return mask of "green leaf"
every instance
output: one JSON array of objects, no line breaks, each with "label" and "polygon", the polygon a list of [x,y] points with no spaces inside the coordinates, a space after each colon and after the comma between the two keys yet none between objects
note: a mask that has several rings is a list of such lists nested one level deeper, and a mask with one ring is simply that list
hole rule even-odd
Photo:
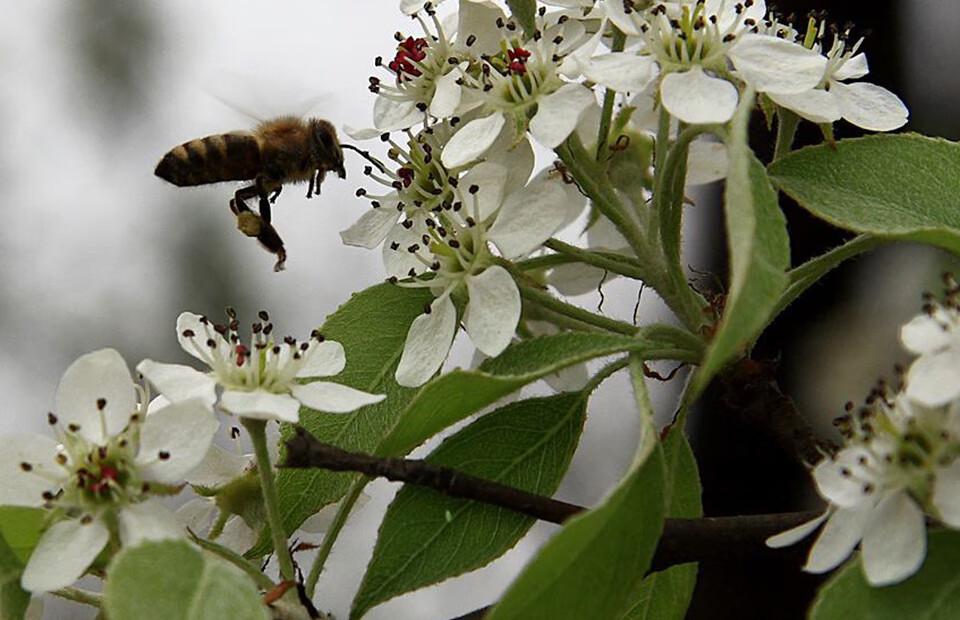
[{"label": "green leaf", "polygon": [[[633,593],[617,619],[622,620],[683,620],[691,600],[697,577],[697,563],[686,563],[647,575]],[[663,446],[667,470],[666,488],[668,497],[666,516],[674,518],[696,518],[702,516],[701,489],[696,461],[685,436],[676,425],[670,432]]]},{"label": "green leaf", "polygon": [[858,557],[850,561],[821,588],[810,612],[810,620],[901,620],[907,618],[914,620],[945,620],[960,617],[960,532],[942,530],[929,532],[927,556],[922,567],[916,574],[900,584],[883,587],[872,587],[865,581]]},{"label": "green leaf", "polygon": [[642,359],[669,359],[692,362],[698,359],[700,344],[696,337],[683,330],[668,326],[656,325],[640,329],[635,337],[599,333],[569,332],[525,341],[512,345],[499,356],[488,360],[475,371],[456,370],[441,376],[424,386],[400,417],[396,425],[384,439],[375,451],[382,456],[401,456],[442,430],[525,385],[570,366],[598,357],[627,352],[637,353]]},{"label": "green leaf", "polygon": [[205,554],[184,541],[167,540],[147,543],[124,549],[116,555],[108,568],[103,602],[105,611],[111,620],[167,620],[173,618],[187,620],[264,620],[270,618],[254,584],[241,570],[209,554]]},{"label": "green leaf", "polygon": [[[0,506],[0,535],[21,565],[25,564],[39,540],[45,523],[46,512],[39,508],[11,506]],[[5,567],[4,554],[0,552],[0,575]]]},{"label": "green leaf", "polygon": [[726,182],[724,206],[730,258],[730,284],[722,318],[688,394],[688,402],[704,389],[716,372],[755,338],[766,324],[787,284],[786,271],[790,266],[789,241],[785,219],[779,207],[776,193],[770,184],[763,166],[754,155],[747,142],[747,125],[752,107],[753,95],[745,95],[734,119],[729,144],[730,169]]},{"label": "green leaf", "polygon": [[[534,523],[535,519],[504,508],[448,496],[428,488],[408,484],[403,487],[391,504],[381,525],[374,553],[353,604],[352,617],[359,618],[376,605],[396,596],[484,566],[512,548]],[[556,491],[577,446],[585,418],[587,393],[565,393],[556,396],[525,400],[507,405],[483,417],[444,441],[426,460],[432,464],[449,467],[483,478],[549,497]]]},{"label": "green leaf", "polygon": [[816,216],[842,228],[889,238],[931,244],[960,254],[960,145],[954,142],[912,134],[880,134],[867,137],[838,141],[835,148],[825,145],[805,148],[789,154],[771,164],[768,173],[777,186]]},{"label": "green leaf", "polygon": [[[12,619],[22,618],[30,601],[30,594],[22,589],[20,585],[20,579],[24,563],[10,547],[2,535],[0,535],[0,619]],[[9,507],[2,507],[0,511],[4,510]]]},{"label": "green leaf", "polygon": [[599,506],[573,518],[544,546],[510,587],[493,610],[486,616],[487,620],[611,618],[622,609],[649,566],[663,525],[665,471],[664,452],[654,433],[647,432],[634,463],[623,480]]},{"label": "green leaf", "polygon": [[527,37],[533,37],[536,31],[535,13],[537,9],[535,0],[505,0],[513,16],[522,27]]},{"label": "green leaf", "polygon": [[[403,288],[389,284],[380,284],[355,295],[327,319],[320,330],[326,338],[342,343],[346,354],[346,368],[335,380],[346,385],[373,393],[384,393],[388,397],[380,403],[365,407],[352,414],[330,414],[302,408],[300,418],[301,424],[321,441],[349,450],[371,452],[384,436],[417,390],[398,386],[394,374],[401,355],[409,326],[434,296],[427,290]],[[318,469],[281,469],[277,477],[279,507],[288,534],[292,533],[301,523],[326,505],[338,500],[344,495],[354,475],[347,473],[336,473]],[[270,551],[269,535],[264,535],[248,556],[261,555]],[[289,435],[290,426],[283,430]]]}]

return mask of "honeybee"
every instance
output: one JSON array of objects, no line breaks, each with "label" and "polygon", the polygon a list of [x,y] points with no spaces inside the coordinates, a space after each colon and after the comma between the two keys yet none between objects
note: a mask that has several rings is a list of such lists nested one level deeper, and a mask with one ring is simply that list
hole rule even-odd
[{"label": "honeybee", "polygon": [[[251,185],[238,188],[228,206],[237,218],[237,228],[247,236],[256,238],[265,249],[277,256],[275,271],[283,270],[286,257],[283,241],[271,223],[271,205],[281,193],[283,184],[308,182],[307,199],[320,192],[320,186],[329,170],[342,179],[346,177],[342,150],[334,125],[323,119],[305,119],[289,116],[261,122],[252,132],[233,132],[213,135],[183,143],[167,152],[155,168],[155,175],[178,186],[192,186],[231,181],[252,181]],[[259,198],[258,213],[253,212],[245,202],[254,197]]]}]

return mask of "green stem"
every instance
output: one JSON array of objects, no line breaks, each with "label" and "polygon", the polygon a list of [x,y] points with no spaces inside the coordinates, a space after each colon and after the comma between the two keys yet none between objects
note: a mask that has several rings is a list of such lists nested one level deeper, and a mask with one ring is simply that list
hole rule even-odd
[{"label": "green stem", "polygon": [[[614,103],[615,103],[616,91],[608,88],[605,92],[599,126],[595,159],[601,161],[607,143],[609,139],[609,134]],[[618,29],[613,27],[613,38],[610,51],[619,52],[623,50],[625,43],[625,35]]]},{"label": "green stem", "polygon": [[602,329],[606,331],[628,335],[633,335],[637,332],[637,328],[627,323],[598,315],[571,304],[562,301],[543,291],[527,285],[517,284],[523,298],[558,314],[564,315],[576,320]]},{"label": "green stem", "polygon": [[783,107],[778,107],[777,116],[778,120],[776,145],[773,159],[775,161],[790,152],[800,119],[799,115],[788,109]]},{"label": "green stem", "polygon": [[635,401],[640,417],[640,445],[642,450],[651,437],[656,437],[656,426],[654,422],[654,411],[650,399],[643,366],[644,362],[639,356],[634,354],[629,356],[630,375],[633,388]]},{"label": "green stem", "polygon": [[49,592],[58,597],[68,600],[92,606],[99,609],[102,605],[102,595],[74,587],[65,587]]},{"label": "green stem", "polygon": [[316,586],[325,563],[341,530],[346,522],[350,512],[361,494],[363,489],[370,480],[367,476],[356,479],[342,501],[328,531],[324,535],[322,545],[318,552],[304,585],[307,595],[312,599]]},{"label": "green stem", "polygon": [[295,576],[294,566],[288,549],[284,525],[280,515],[273,469],[268,450],[265,429],[267,421],[248,418],[241,418],[243,424],[249,433],[254,450],[260,479],[263,498],[274,547],[280,569],[280,575],[283,580],[293,580]]},{"label": "green stem", "polygon": [[605,255],[601,253],[585,250],[552,238],[545,242],[544,246],[557,252],[569,256],[577,261],[603,269],[627,277],[637,280],[643,280],[645,275],[640,267],[631,263],[629,257],[623,257],[624,260],[613,258],[609,254]]},{"label": "green stem", "polygon": [[604,381],[615,373],[627,366],[631,357],[625,356],[608,364],[590,378],[581,391],[583,394],[588,395],[600,385]]},{"label": "green stem", "polygon": [[223,546],[209,540],[204,539],[191,533],[191,537],[194,543],[206,550],[216,555],[233,564],[245,572],[257,585],[262,590],[269,591],[275,587],[273,581],[262,572],[260,568],[249,561],[239,554]]},{"label": "green stem", "polygon": [[516,267],[523,271],[528,271],[542,269],[546,269],[570,263],[578,262],[574,257],[561,254],[549,254],[515,262]]}]

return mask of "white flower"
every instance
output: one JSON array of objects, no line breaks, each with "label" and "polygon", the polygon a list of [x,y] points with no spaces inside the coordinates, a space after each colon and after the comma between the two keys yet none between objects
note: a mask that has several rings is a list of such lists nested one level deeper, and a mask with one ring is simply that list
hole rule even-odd
[{"label": "white flower", "polygon": [[[770,97],[777,103],[816,123],[829,123],[842,118],[855,125],[871,131],[888,131],[899,128],[907,122],[909,111],[898,97],[883,87],[864,82],[845,84],[845,81],[864,77],[869,71],[865,54],[857,53],[864,39],[860,39],[849,48],[847,42],[850,31],[835,32],[833,43],[826,55],[827,63],[821,78],[813,88],[791,93],[783,92],[769,92]],[[813,48],[817,53],[821,52],[825,23],[821,23]]]},{"label": "white flower", "polygon": [[930,406],[944,405],[960,396],[960,314],[954,296],[948,297],[946,305],[930,302],[922,312],[902,327],[900,335],[902,343],[910,352],[921,356],[911,364],[908,372],[906,392],[911,398]]},{"label": "white flower", "polygon": [[57,389],[56,412],[47,415],[58,439],[39,436],[7,438],[8,446],[0,454],[0,505],[45,507],[50,511],[49,525],[31,556],[22,577],[23,588],[39,593],[70,585],[82,575],[111,539],[124,545],[184,535],[173,514],[159,502],[149,499],[152,493],[166,493],[203,459],[218,425],[211,408],[195,399],[147,411],[144,392],[138,403],[136,386],[122,357],[114,349],[104,349],[80,357],[66,371]]},{"label": "white flower", "polygon": [[188,366],[144,360],[136,368],[165,396],[175,403],[196,397],[211,405],[217,401],[216,387],[223,388],[218,402],[221,408],[240,417],[297,423],[301,405],[328,412],[341,413],[353,411],[363,406],[382,401],[386,396],[371,394],[332,382],[316,381],[300,384],[299,378],[329,377],[339,374],[345,366],[344,349],[338,342],[325,341],[319,331],[314,331],[309,340],[301,343],[290,337],[283,338],[282,344],[274,339],[273,328],[265,311],[260,313],[261,321],[252,326],[252,340],[249,346],[241,343],[237,332],[239,324],[232,310],[228,310],[229,324],[215,325],[205,317],[187,312],[180,315],[177,322],[177,337],[184,351],[206,364],[211,369],[206,374]]},{"label": "white flower", "polygon": [[841,428],[848,437],[847,446],[831,459],[825,459],[814,468],[813,475],[818,491],[830,503],[827,511],[818,518],[769,539],[767,545],[777,547],[793,544],[826,523],[811,550],[804,570],[815,573],[827,572],[842,563],[859,544],[863,570],[869,584],[880,586],[899,582],[916,572],[922,564],[926,551],[925,512],[953,527],[960,526],[960,464],[956,459],[960,450],[956,407],[927,408],[911,402],[902,394],[888,400],[882,389],[874,392],[874,407],[840,419]]},{"label": "white flower", "polygon": [[385,250],[394,254],[394,281],[406,275],[415,276],[428,270],[434,273],[432,279],[398,282],[402,286],[431,288],[437,297],[410,327],[396,375],[398,384],[415,387],[427,381],[439,368],[446,357],[457,328],[457,310],[450,296],[466,294],[468,299],[463,320],[466,331],[477,348],[488,356],[498,355],[509,343],[515,331],[521,312],[520,294],[513,279],[504,267],[496,264],[489,243],[495,245],[502,257],[510,259],[528,254],[558,229],[566,219],[566,193],[555,181],[545,177],[503,197],[502,190],[495,191],[497,205],[492,214],[484,219],[480,207],[481,197],[492,187],[503,188],[508,172],[503,166],[488,162],[475,167],[461,179],[456,191],[461,199],[423,222],[422,228],[410,226],[410,239],[394,240]]}]

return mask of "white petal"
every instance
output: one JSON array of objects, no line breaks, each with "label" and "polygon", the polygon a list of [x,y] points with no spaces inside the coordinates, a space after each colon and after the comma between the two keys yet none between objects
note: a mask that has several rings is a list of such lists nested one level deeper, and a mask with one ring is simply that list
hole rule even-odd
[{"label": "white petal", "polygon": [[[65,372],[57,389],[55,411],[63,426],[73,423],[80,426],[80,434],[95,443],[102,444],[106,438],[104,432],[112,437],[126,427],[137,406],[136,392],[128,367],[120,354],[115,349],[102,349],[79,357]],[[106,400],[102,412],[106,428],[102,425],[98,402],[102,399]]]},{"label": "white petal", "polygon": [[185,528],[198,535],[205,535],[208,529],[211,525],[217,511],[217,507],[215,501],[210,498],[195,498],[182,505],[176,510],[175,515],[180,524]]},{"label": "white petal", "polygon": [[397,223],[399,216],[397,210],[383,204],[381,207],[368,209],[356,222],[347,229],[340,232],[341,239],[344,244],[352,246],[357,246],[371,249],[377,246],[382,242],[389,232]]},{"label": "white petal", "polygon": [[622,253],[629,250],[629,244],[613,223],[607,217],[601,217],[586,231],[587,243],[590,250],[605,250]]},{"label": "white petal", "polygon": [[32,592],[45,592],[72,585],[84,572],[104,547],[109,539],[109,533],[105,525],[100,521],[95,519],[83,525],[80,518],[56,522],[44,533],[29,559],[21,579],[21,584],[25,590]]},{"label": "white petal", "polygon": [[162,363],[147,359],[138,363],[137,370],[155,386],[160,393],[173,402],[177,402],[193,399],[198,399],[211,407],[216,401],[216,380],[207,374],[185,365]]},{"label": "white petal", "polygon": [[494,223],[488,233],[488,239],[497,245],[503,255],[508,258],[514,258],[527,254],[546,240],[563,224],[566,217],[566,194],[553,182],[546,181],[538,183],[534,183],[506,198]]},{"label": "white petal", "polygon": [[727,54],[743,79],[759,91],[791,94],[804,92],[817,86],[823,78],[827,63],[826,57],[797,43],[769,35],[749,34],[742,37]]},{"label": "white petal", "polygon": [[867,59],[864,53],[858,53],[847,61],[833,74],[832,79],[842,81],[861,78],[869,73],[869,69]]},{"label": "white petal", "polygon": [[812,89],[803,93],[793,94],[768,93],[770,97],[778,104],[793,111],[802,117],[815,123],[828,123],[841,119],[840,109],[837,99],[832,93],[822,89]]},{"label": "white petal", "polygon": [[610,279],[609,275],[605,276],[605,271],[596,267],[579,263],[571,263],[555,267],[549,273],[549,283],[565,296],[579,296],[597,290],[601,280],[606,281]]},{"label": "white petal", "polygon": [[[214,330],[211,322],[196,314],[184,311],[178,318],[176,328],[178,341],[185,352],[208,365],[211,354],[224,358],[230,356],[230,346],[222,336]],[[207,345],[210,340],[214,342],[214,348]],[[185,333],[192,333],[194,336],[186,336]]]},{"label": "white petal", "polygon": [[882,500],[877,507],[867,525],[861,545],[861,558],[865,575],[870,584],[876,586],[888,585],[901,581],[916,572],[922,564],[926,553],[926,526],[923,512],[904,490]]},{"label": "white petal", "polygon": [[905,105],[896,95],[884,88],[873,84],[861,82],[847,85],[832,81],[830,90],[836,95],[843,118],[853,124],[871,131],[889,131],[899,128],[907,122],[909,113]]},{"label": "white petal", "polygon": [[225,450],[216,445],[212,444],[201,462],[185,476],[184,480],[190,484],[212,489],[219,487],[233,480],[244,473],[251,463],[249,458]]},{"label": "white petal", "polygon": [[381,136],[384,131],[374,128],[356,128],[349,125],[344,125],[342,128],[344,133],[354,140],[369,140]]},{"label": "white petal", "polygon": [[690,144],[688,153],[686,185],[690,186],[710,183],[725,178],[727,174],[729,164],[726,145],[722,143],[705,140],[695,140]]},{"label": "white petal", "polygon": [[334,413],[345,413],[354,411],[364,406],[380,402],[387,397],[382,394],[372,394],[336,383],[320,381],[316,381],[308,384],[291,386],[291,393],[303,404],[313,409]]},{"label": "white petal", "polygon": [[407,249],[414,245],[422,243],[422,236],[426,231],[426,227],[421,225],[421,218],[414,217],[406,221],[414,222],[408,229],[402,225],[394,226],[387,236],[382,248],[382,257],[387,275],[403,279],[411,276],[411,269],[416,273],[422,273],[425,269],[424,264],[412,253]]},{"label": "white petal", "polygon": [[311,339],[308,349],[301,353],[304,357],[303,363],[296,377],[327,377],[336,375],[343,371],[346,363],[345,351],[339,342],[325,340],[321,343]]},{"label": "white petal", "polygon": [[459,68],[454,68],[436,81],[434,95],[430,103],[429,110],[430,114],[436,118],[443,119],[454,115],[457,109],[460,104],[462,87],[455,82],[463,76]]},{"label": "white petal", "polygon": [[[39,435],[8,435],[3,438],[4,447],[0,452],[0,505],[36,507],[44,504],[43,494],[48,491],[55,494],[59,489],[59,485],[47,477],[51,476],[55,479],[65,475],[55,459],[58,452],[58,444],[53,439]],[[31,471],[24,471],[22,463],[29,463]]]},{"label": "white petal", "polygon": [[182,538],[186,533],[184,527],[172,512],[157,500],[150,500],[145,502],[124,507],[119,513],[120,537],[124,546],[135,546],[143,542]]},{"label": "white petal", "polygon": [[394,101],[383,96],[378,96],[375,101],[374,108],[374,126],[381,131],[390,131],[409,128],[418,123],[423,121],[425,117],[424,113],[416,108],[416,103],[412,101]]},{"label": "white petal", "polygon": [[489,356],[496,356],[506,348],[514,335],[521,311],[521,299],[517,287],[509,273],[502,267],[496,265],[486,269],[481,274],[467,278],[467,286],[469,297],[468,307],[464,321],[465,328],[476,347]]},{"label": "white petal", "polygon": [[312,534],[323,534],[327,532],[332,524],[339,507],[339,502],[325,507],[302,523],[298,529],[304,532]]},{"label": "white petal", "polygon": [[257,541],[259,537],[257,533],[248,526],[240,516],[234,516],[229,519],[224,527],[222,532],[215,542],[238,553],[242,554],[251,548]]},{"label": "white petal", "polygon": [[871,504],[864,504],[857,508],[839,508],[828,519],[820,535],[812,547],[808,559],[802,570],[813,573],[823,573],[831,570],[840,564],[851,554],[863,535],[863,531],[872,510]]},{"label": "white petal", "polygon": [[693,124],[723,123],[732,118],[738,101],[737,87],[725,80],[706,75],[700,67],[696,66],[687,71],[680,73],[671,73],[663,77],[661,84],[661,96],[664,107],[673,115],[685,122]]},{"label": "white petal", "polygon": [[932,501],[938,512],[941,520],[948,525],[955,528],[960,528],[960,461],[955,461],[951,465],[938,469],[934,485]]},{"label": "white petal", "polygon": [[561,144],[577,126],[581,116],[595,101],[593,93],[582,84],[566,84],[556,91],[540,99],[537,111],[530,123],[529,128],[532,135],[545,147],[551,149]]},{"label": "white petal", "polygon": [[960,395],[960,347],[952,346],[941,351],[924,355],[913,362],[908,371],[907,378],[906,394],[910,398],[928,406],[939,406],[947,403]]},{"label": "white petal", "polygon": [[[603,6],[608,17],[617,27],[621,31],[628,36],[639,36],[641,32],[631,16],[626,13],[625,8],[625,3],[621,0],[603,0]],[[631,11],[631,14],[636,15],[636,11]]]},{"label": "white petal", "polygon": [[455,305],[446,297],[440,301],[434,301],[431,305],[431,312],[417,317],[413,322],[408,332],[403,351],[395,376],[398,383],[406,387],[418,387],[430,379],[439,369],[446,357],[456,331],[457,314]]},{"label": "white petal", "polygon": [[226,390],[221,397],[221,406],[230,412],[241,417],[256,419],[284,421],[294,423],[299,422],[300,402],[288,394],[277,394],[259,390],[246,392]]},{"label": "white petal", "polygon": [[792,545],[805,538],[818,528],[826,519],[830,513],[826,512],[813,519],[780,533],[766,539],[765,543],[768,547],[775,548],[780,548]]},{"label": "white petal", "polygon": [[[868,465],[874,460],[871,454],[861,447],[848,447],[840,451],[834,459],[827,458],[822,460],[811,472],[820,494],[831,503],[837,506],[847,508],[856,506],[866,501],[872,501],[864,495],[863,490],[864,479],[870,479],[870,473],[859,463],[863,458]],[[848,475],[844,475],[844,471],[848,471]]]},{"label": "white petal", "polygon": [[[192,400],[169,405],[144,420],[140,436],[140,450],[136,459],[144,476],[148,479],[164,483],[177,483],[204,460],[219,424],[211,408],[199,400]],[[166,459],[158,458],[161,451],[167,455]]]},{"label": "white petal", "polygon": [[583,72],[585,77],[605,87],[620,92],[642,92],[658,72],[656,62],[649,56],[641,56],[634,52],[613,52],[593,58],[584,65]]},{"label": "white petal", "polygon": [[504,125],[505,119],[502,114],[497,113],[489,116],[479,118],[469,122],[459,129],[445,145],[441,154],[441,162],[448,168],[457,168],[473,161],[485,153],[489,147],[493,144]]},{"label": "white petal", "polygon": [[504,167],[507,171],[507,178],[504,188],[504,193],[507,194],[526,185],[535,166],[535,158],[533,148],[529,139],[525,136],[515,143],[514,137],[510,131],[503,131],[488,152],[487,161],[496,162]]},{"label": "white petal", "polygon": [[[474,57],[478,57],[483,54],[495,54],[500,51],[499,46],[501,38],[500,32],[496,25],[497,19],[505,17],[501,8],[490,2],[469,1],[460,3],[458,12],[457,37],[455,49],[464,52],[469,52]],[[467,48],[466,41],[472,36],[471,45]]]},{"label": "white petal", "polygon": [[910,353],[921,355],[946,347],[952,340],[952,330],[944,327],[951,324],[950,316],[943,310],[938,307],[933,316],[923,313],[916,316],[902,327],[900,333],[901,342]]},{"label": "white petal", "polygon": [[476,185],[478,189],[477,193],[467,199],[472,210],[472,202],[476,199],[480,220],[484,220],[498,209],[502,203],[505,186],[508,178],[508,170],[501,164],[490,162],[480,162],[474,166],[460,179],[459,184],[466,188]]}]

